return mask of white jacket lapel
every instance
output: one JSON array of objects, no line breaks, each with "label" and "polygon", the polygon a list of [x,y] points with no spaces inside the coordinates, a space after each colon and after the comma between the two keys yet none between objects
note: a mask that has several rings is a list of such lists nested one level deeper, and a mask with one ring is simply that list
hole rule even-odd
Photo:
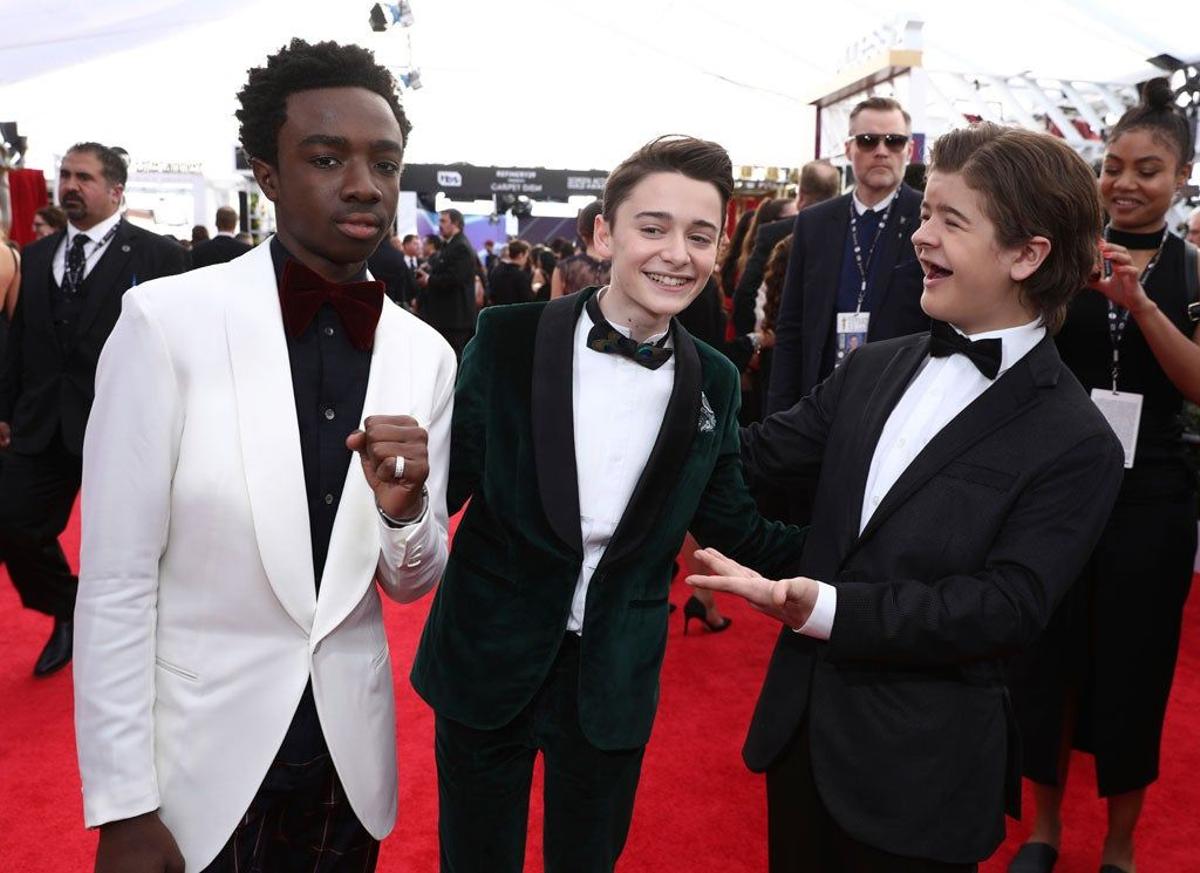
[{"label": "white jacket lapel", "polygon": [[235,391],[243,464],[260,555],[272,588],[287,612],[306,633],[311,631],[316,601],[308,511],[293,386],[269,243],[263,243],[254,251],[228,265],[226,328]]}]

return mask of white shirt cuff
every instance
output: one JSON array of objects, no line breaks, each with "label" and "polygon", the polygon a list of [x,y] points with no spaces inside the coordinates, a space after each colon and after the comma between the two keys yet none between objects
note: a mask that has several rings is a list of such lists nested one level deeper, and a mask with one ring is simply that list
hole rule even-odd
[{"label": "white shirt cuff", "polygon": [[807,621],[800,628],[793,628],[793,631],[820,640],[828,640],[831,635],[836,609],[837,594],[834,586],[817,581],[818,591],[815,605]]}]

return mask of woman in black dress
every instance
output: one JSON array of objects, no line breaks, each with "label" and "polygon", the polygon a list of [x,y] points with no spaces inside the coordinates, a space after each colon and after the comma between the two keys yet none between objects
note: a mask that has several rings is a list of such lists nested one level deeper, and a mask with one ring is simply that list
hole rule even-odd
[{"label": "woman in black dress", "polygon": [[1101,873],[1128,873],[1134,869],[1133,836],[1147,786],[1157,779],[1162,726],[1178,651],[1184,603],[1191,583],[1197,535],[1195,479],[1183,456],[1180,419],[1183,400],[1200,401],[1200,331],[1189,317],[1189,270],[1200,269],[1197,250],[1169,232],[1166,213],[1190,174],[1194,146],[1189,125],[1173,104],[1170,86],[1163,78],[1147,84],[1140,105],[1126,112],[1111,133],[1098,186],[1110,220],[1102,251],[1112,270],[1109,278],[1100,277],[1074,301],[1057,342],[1062,359],[1102,406],[1117,392],[1142,397],[1132,467],[1128,461],[1122,491],[1106,529],[1080,579],[1037,645],[1014,664],[1011,688],[1022,733],[1025,776],[1032,780],[1037,809],[1033,832],[1010,866],[1011,873],[1050,871],[1057,857],[1061,831],[1060,810],[1072,746],[1094,754],[1099,792],[1108,804],[1108,830],[1102,852]]}]

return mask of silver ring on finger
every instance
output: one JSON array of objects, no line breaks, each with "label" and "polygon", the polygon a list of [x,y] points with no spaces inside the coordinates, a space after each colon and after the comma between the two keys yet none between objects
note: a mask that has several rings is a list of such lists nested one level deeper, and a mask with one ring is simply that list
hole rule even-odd
[{"label": "silver ring on finger", "polygon": [[403,479],[405,470],[406,462],[404,457],[400,456],[395,456],[394,461],[394,479],[399,480]]}]

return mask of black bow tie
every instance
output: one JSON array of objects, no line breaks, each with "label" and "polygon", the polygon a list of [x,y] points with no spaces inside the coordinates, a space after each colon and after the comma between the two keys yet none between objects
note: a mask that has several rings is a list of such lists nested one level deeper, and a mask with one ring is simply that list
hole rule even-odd
[{"label": "black bow tie", "polygon": [[652,370],[657,369],[671,357],[673,350],[664,346],[669,333],[654,343],[640,343],[618,332],[603,316],[594,293],[586,302],[585,310],[593,322],[593,326],[587,337],[587,346],[596,352],[617,354],[628,358],[638,364]]},{"label": "black bow tie", "polygon": [[964,354],[986,378],[995,379],[999,372],[1002,358],[1002,341],[998,338],[993,338],[973,341],[957,332],[947,323],[934,320],[931,327],[930,355],[934,357],[945,357],[955,354]]}]

